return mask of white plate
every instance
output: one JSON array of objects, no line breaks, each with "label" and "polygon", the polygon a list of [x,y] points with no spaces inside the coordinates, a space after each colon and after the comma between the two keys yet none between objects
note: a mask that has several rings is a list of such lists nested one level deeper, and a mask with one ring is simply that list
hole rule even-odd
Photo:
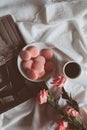
[{"label": "white plate", "polygon": [[[20,55],[20,52],[17,59],[17,64],[19,71],[24,78],[30,81],[37,82],[45,81],[50,78],[54,71],[54,70],[50,72],[40,79],[34,80],[31,79],[27,77],[26,73],[25,73],[21,64],[22,64],[22,59]],[[37,46],[39,49],[40,50],[47,48],[45,49],[51,49],[49,48],[44,44],[46,43],[38,42],[34,42],[36,43],[29,44],[25,46],[22,50],[26,50],[27,47],[32,46]],[[53,61],[55,65],[55,55],[52,60],[53,60]]]}]

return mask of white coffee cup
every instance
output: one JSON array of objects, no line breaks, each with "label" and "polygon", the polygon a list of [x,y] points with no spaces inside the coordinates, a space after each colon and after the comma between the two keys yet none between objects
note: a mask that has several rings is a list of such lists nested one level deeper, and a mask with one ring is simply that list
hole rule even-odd
[{"label": "white coffee cup", "polygon": [[66,77],[72,79],[74,79],[80,76],[81,72],[81,67],[77,62],[73,61],[69,61],[65,63],[63,67],[63,72]]}]

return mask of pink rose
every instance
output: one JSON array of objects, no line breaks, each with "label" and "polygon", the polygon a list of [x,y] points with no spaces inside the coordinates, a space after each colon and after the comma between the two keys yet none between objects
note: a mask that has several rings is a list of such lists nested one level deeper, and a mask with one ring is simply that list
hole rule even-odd
[{"label": "pink rose", "polygon": [[38,92],[37,100],[38,104],[42,104],[47,102],[48,94],[48,90],[43,89],[42,91],[41,89],[39,94]]},{"label": "pink rose", "polygon": [[55,86],[62,87],[66,81],[66,77],[64,75],[60,75],[55,79],[54,78],[53,82],[50,82]]},{"label": "pink rose", "polygon": [[80,117],[80,115],[78,111],[77,111],[73,108],[69,106],[66,108],[66,112],[69,116],[74,117]]},{"label": "pink rose", "polygon": [[68,130],[68,122],[64,121],[62,121],[58,123],[58,127],[54,130]]}]

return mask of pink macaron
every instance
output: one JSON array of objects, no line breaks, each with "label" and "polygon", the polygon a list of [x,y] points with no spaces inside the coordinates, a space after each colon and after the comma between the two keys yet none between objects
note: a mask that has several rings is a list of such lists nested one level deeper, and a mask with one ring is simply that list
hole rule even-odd
[{"label": "pink macaron", "polygon": [[37,57],[39,55],[40,51],[38,47],[34,46],[29,46],[27,49],[30,53],[32,57],[33,58]]},{"label": "pink macaron", "polygon": [[43,70],[43,71],[39,73],[39,78],[43,78],[45,75],[45,70]]},{"label": "pink macaron", "polygon": [[31,53],[30,52],[26,50],[22,50],[20,53],[20,55],[23,61],[24,60],[27,61],[25,60],[30,60],[31,58]]},{"label": "pink macaron", "polygon": [[38,56],[35,58],[34,57],[34,61],[39,61],[43,63],[44,65],[46,61],[44,57],[40,55]]},{"label": "pink macaron", "polygon": [[44,49],[42,50],[41,50],[40,54],[44,57],[46,57],[44,58],[48,60],[52,58],[54,54],[52,50],[50,49]]},{"label": "pink macaron", "polygon": [[51,61],[47,61],[45,64],[45,71],[53,71],[55,68],[54,63]]},{"label": "pink macaron", "polygon": [[34,63],[33,61],[32,68],[32,69],[37,70],[39,73],[43,71],[44,69],[44,64],[43,63],[39,61],[35,61]]},{"label": "pink macaron", "polygon": [[32,68],[33,60],[29,59],[31,60],[25,61],[24,62],[23,60],[22,65],[24,69],[29,69],[30,70]]},{"label": "pink macaron", "polygon": [[39,74],[37,70],[36,70],[30,69],[32,70],[27,70],[26,73],[29,79],[33,80],[37,80],[39,76]]}]

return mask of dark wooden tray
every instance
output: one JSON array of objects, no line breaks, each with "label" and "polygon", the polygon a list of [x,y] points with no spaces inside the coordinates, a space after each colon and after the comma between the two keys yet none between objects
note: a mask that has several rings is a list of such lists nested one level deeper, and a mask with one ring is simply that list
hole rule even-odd
[{"label": "dark wooden tray", "polygon": [[46,84],[44,82],[36,83],[30,82],[24,79],[19,72],[17,66],[17,57],[20,50],[26,44],[19,30],[18,29],[16,24],[14,20],[11,15],[7,15],[0,18],[0,53],[0,113],[2,113],[10,109],[11,109],[16,106],[32,97],[36,96],[37,93],[40,89],[45,88],[47,89]]}]

